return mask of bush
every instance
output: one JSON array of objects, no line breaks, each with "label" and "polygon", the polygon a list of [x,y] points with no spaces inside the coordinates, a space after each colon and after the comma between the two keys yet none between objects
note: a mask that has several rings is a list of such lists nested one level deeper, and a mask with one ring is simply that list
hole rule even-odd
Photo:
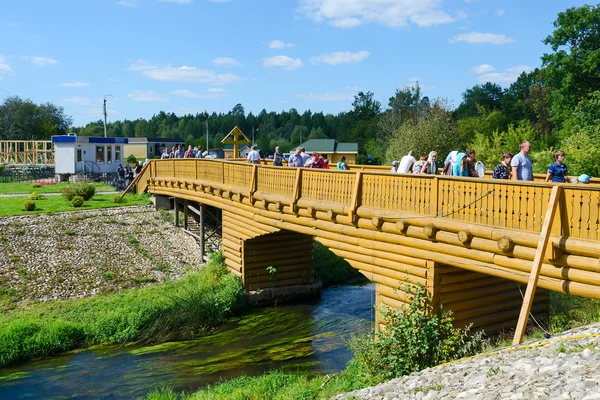
[{"label": "bush", "polygon": [[32,192],[28,197],[29,200],[39,200],[43,198],[43,195],[39,193],[35,192]]},{"label": "bush", "polygon": [[23,203],[23,209],[26,211],[34,211],[35,209],[35,202],[31,200],[25,200]]},{"label": "bush", "polygon": [[486,344],[483,331],[479,331],[468,337],[470,326],[463,329],[454,328],[452,313],[440,310],[432,310],[431,301],[424,286],[410,287],[406,285],[405,289],[408,293],[409,303],[405,308],[400,309],[384,306],[379,309],[381,322],[386,326],[378,333],[377,340],[371,335],[360,337],[354,337],[349,344],[365,376],[373,378],[373,382],[380,382],[398,377],[452,360],[480,353]]},{"label": "bush", "polygon": [[78,208],[82,206],[84,202],[84,198],[80,196],[74,196],[71,201],[72,206]]},{"label": "bush", "polygon": [[92,184],[84,184],[77,188],[78,195],[82,197],[85,201],[89,200],[94,196],[95,192],[95,186]]},{"label": "bush", "polygon": [[72,201],[73,198],[78,195],[78,192],[76,187],[70,186],[68,186],[61,189],[61,193],[67,200],[68,201]]},{"label": "bush", "polygon": [[132,166],[138,165],[137,164],[137,158],[132,154],[128,156],[126,162]]},{"label": "bush", "polygon": [[43,186],[39,183],[32,183],[31,186],[33,188],[40,188]]}]

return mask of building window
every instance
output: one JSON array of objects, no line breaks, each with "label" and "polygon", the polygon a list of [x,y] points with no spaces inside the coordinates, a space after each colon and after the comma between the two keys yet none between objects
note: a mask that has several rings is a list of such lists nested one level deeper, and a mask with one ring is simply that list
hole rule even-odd
[{"label": "building window", "polygon": [[107,163],[111,163],[112,161],[112,146],[107,146]]},{"label": "building window", "polygon": [[77,162],[82,162],[82,150],[83,149],[79,148],[77,150]]},{"label": "building window", "polygon": [[115,161],[117,162],[121,160],[121,146],[117,146],[119,145],[115,146]]},{"label": "building window", "polygon": [[104,163],[104,146],[96,146],[96,159],[97,163]]}]

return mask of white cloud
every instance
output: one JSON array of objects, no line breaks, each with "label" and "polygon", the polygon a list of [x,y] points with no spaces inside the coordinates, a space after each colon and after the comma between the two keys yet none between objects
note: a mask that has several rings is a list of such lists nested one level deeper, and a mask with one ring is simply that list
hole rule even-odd
[{"label": "white cloud", "polygon": [[218,57],[212,60],[212,64],[216,66],[236,67],[242,65],[240,62],[233,58],[229,57]]},{"label": "white cloud", "polygon": [[489,44],[500,45],[514,42],[515,40],[502,34],[496,34],[473,32],[468,33],[460,34],[453,36],[449,41],[451,43],[465,42],[471,44]]},{"label": "white cloud", "polygon": [[117,4],[125,7],[129,7],[133,8],[138,7],[139,3],[139,0],[122,0],[115,3]]},{"label": "white cloud", "polygon": [[191,98],[219,98],[227,96],[225,92],[222,88],[210,88],[205,93],[201,94],[188,90],[176,90],[171,92],[171,94],[184,97]]},{"label": "white cloud", "polygon": [[525,65],[519,65],[514,67],[508,68],[503,72],[495,72],[485,73],[479,76],[478,79],[481,83],[490,82],[500,84],[510,84],[516,81],[519,76],[522,72],[530,73],[533,69],[532,67]]},{"label": "white cloud", "polygon": [[190,4],[191,2],[191,0],[160,0],[158,1],[165,2],[170,2],[180,4]]},{"label": "white cloud", "polygon": [[278,55],[280,56],[268,57],[263,59],[263,66],[270,67],[281,67],[287,70],[294,70],[302,66],[302,61],[299,59],[294,59],[290,57],[282,55]]},{"label": "white cloud", "polygon": [[360,87],[356,86],[346,86],[345,89],[347,91],[358,92],[364,90]]},{"label": "white cloud", "polygon": [[14,70],[7,64],[5,58],[2,56],[0,56],[0,75],[5,74],[14,74]]},{"label": "white cloud", "polygon": [[309,60],[314,64],[321,62],[326,63],[330,65],[336,65],[346,63],[354,63],[362,61],[369,56],[369,51],[360,51],[353,53],[346,51],[344,52],[335,52],[324,54],[314,57]]},{"label": "white cloud", "polygon": [[56,60],[51,58],[36,56],[23,56],[22,59],[29,61],[33,64],[37,66],[42,67],[54,65],[60,63]]},{"label": "white cloud", "polygon": [[61,83],[60,86],[67,87],[82,87],[89,86],[89,83],[76,81],[77,82],[69,82]]},{"label": "white cloud", "polygon": [[75,96],[75,97],[66,98],[61,100],[62,103],[68,104],[72,104],[82,106],[88,106],[92,104],[90,98],[84,97]]},{"label": "white cloud", "polygon": [[505,14],[505,10],[503,9],[499,9],[496,11],[496,15],[499,16],[503,16]]},{"label": "white cloud", "polygon": [[199,69],[192,67],[185,66],[179,67],[172,67],[171,65],[161,66],[150,65],[146,60],[137,60],[135,64],[131,64],[128,69],[131,71],[140,72],[144,77],[155,80],[180,82],[203,83],[218,85],[230,83],[244,79],[232,73],[218,74],[211,70]]},{"label": "white cloud", "polygon": [[495,70],[495,69],[492,65],[488,64],[482,64],[471,68],[471,71],[479,75],[480,74],[490,73],[491,72]]},{"label": "white cloud", "polygon": [[217,3],[226,3],[232,1],[230,0],[205,0],[207,1]]},{"label": "white cloud", "polygon": [[391,27],[403,27],[412,23],[422,27],[426,27],[453,22],[454,18],[442,9],[442,1],[438,0],[300,0],[299,12],[303,13],[309,18],[316,22],[327,22],[334,27],[343,28],[351,28],[368,23],[375,23]]},{"label": "white cloud", "polygon": [[318,93],[314,93],[310,92],[310,93],[301,94],[297,94],[296,97],[309,101],[320,101],[325,102],[334,101],[332,102],[339,101],[353,101],[355,93],[345,92],[334,92]]},{"label": "white cloud", "polygon": [[286,43],[282,41],[278,40],[274,40],[269,43],[268,47],[274,49],[279,49],[287,47],[295,47],[297,46],[291,43]]},{"label": "white cloud", "polygon": [[155,93],[152,91],[148,91],[134,90],[133,92],[128,94],[128,97],[135,101],[140,102],[168,102],[168,99],[165,97]]}]

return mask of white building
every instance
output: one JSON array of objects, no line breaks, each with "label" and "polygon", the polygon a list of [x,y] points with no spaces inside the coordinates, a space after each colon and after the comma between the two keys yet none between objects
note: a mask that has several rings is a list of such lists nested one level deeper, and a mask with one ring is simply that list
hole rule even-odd
[{"label": "white building", "polygon": [[128,143],[128,138],[113,138],[77,136],[73,134],[61,136],[52,136],[51,140],[54,145],[55,151],[55,174],[73,174],[81,172],[90,173],[115,173],[119,165],[124,163],[124,145]]}]

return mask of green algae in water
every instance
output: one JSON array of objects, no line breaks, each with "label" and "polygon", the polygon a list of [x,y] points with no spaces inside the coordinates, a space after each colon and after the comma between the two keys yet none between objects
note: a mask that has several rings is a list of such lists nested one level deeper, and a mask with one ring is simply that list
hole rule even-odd
[{"label": "green algae in water", "polygon": [[0,376],[0,381],[9,381],[22,379],[31,376],[31,373],[27,372],[16,372],[12,373],[8,373],[10,374]]},{"label": "green algae in water", "polygon": [[139,348],[132,349],[128,351],[129,354],[137,356],[157,353],[178,350],[182,350],[187,348],[193,346],[193,343],[187,342],[167,342],[156,345]]}]

